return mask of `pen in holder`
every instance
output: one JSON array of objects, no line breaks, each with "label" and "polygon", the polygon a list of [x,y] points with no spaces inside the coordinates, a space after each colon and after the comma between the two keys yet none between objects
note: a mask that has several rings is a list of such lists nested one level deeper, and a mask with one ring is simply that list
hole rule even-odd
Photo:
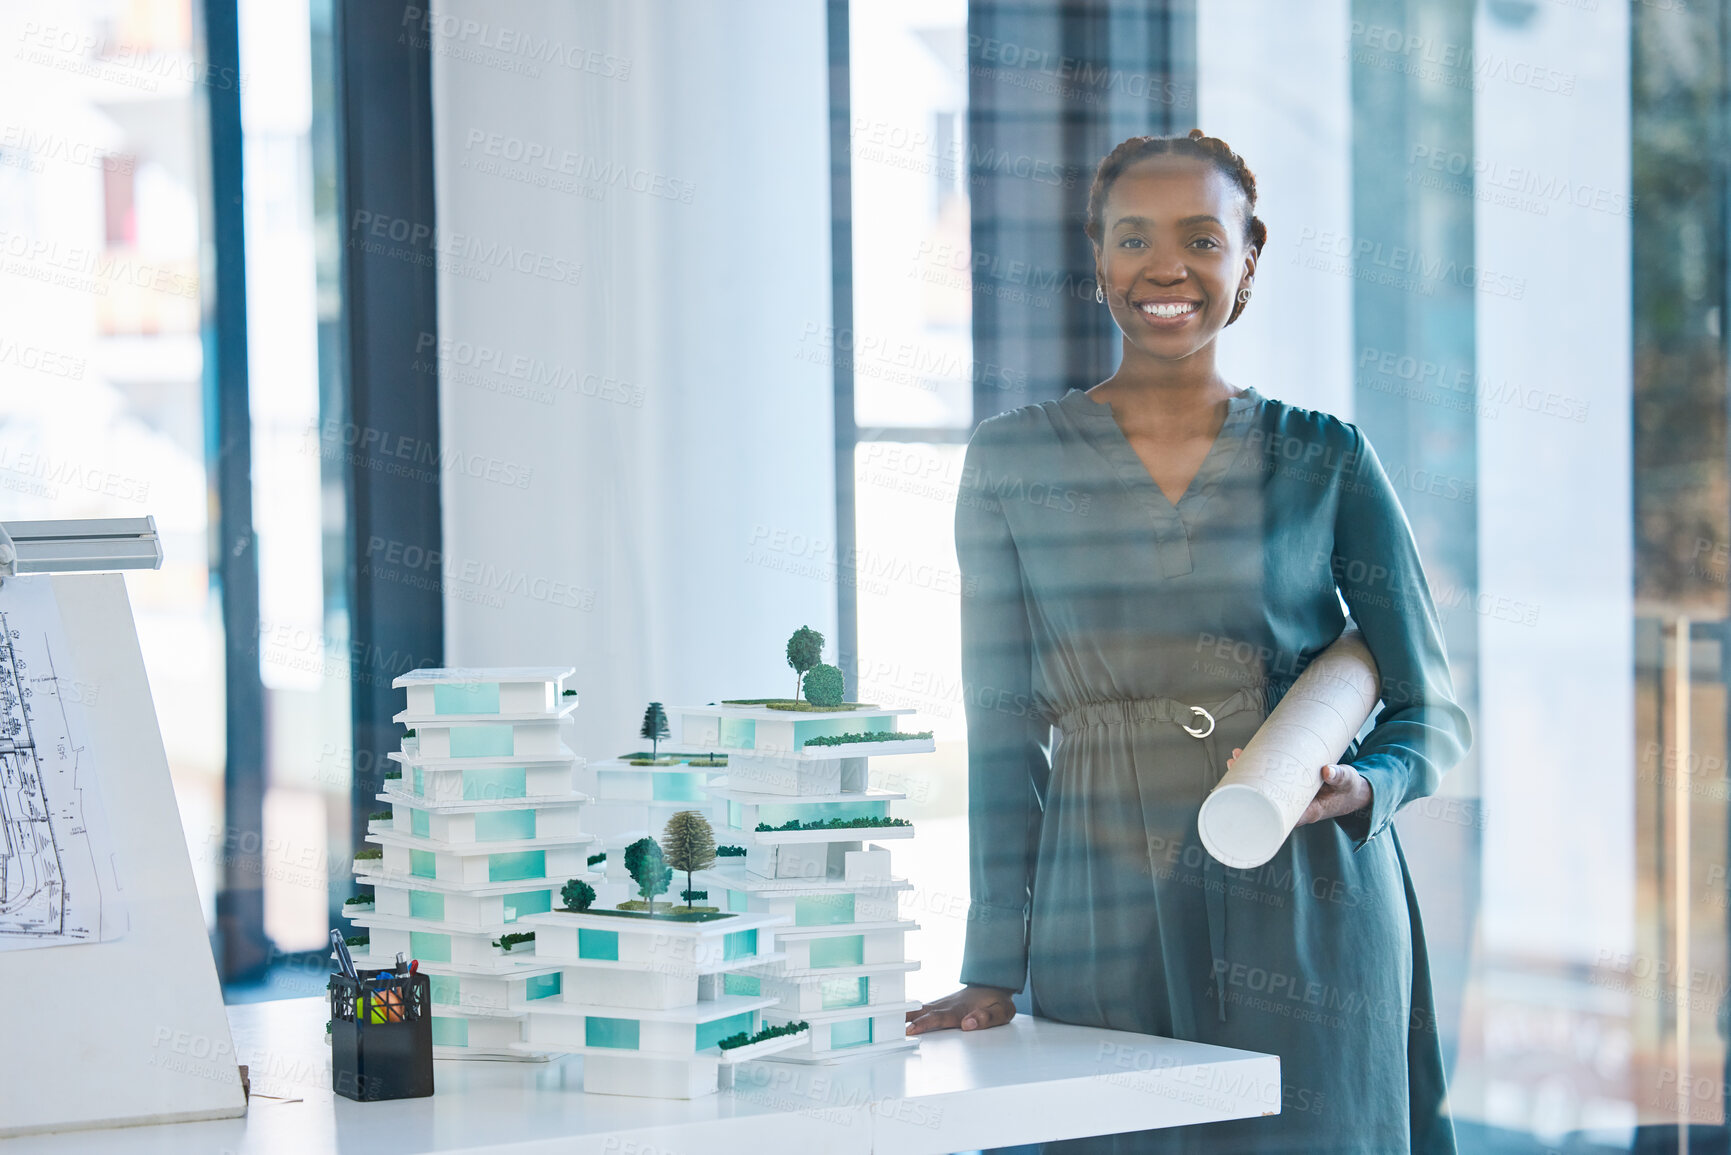
[{"label": "pen in holder", "polygon": [[429,979],[425,974],[372,970],[359,972],[352,978],[343,973],[332,973],[328,986],[331,1003],[332,1074],[334,1093],[359,1101],[376,1101],[433,1095],[432,1026]]}]

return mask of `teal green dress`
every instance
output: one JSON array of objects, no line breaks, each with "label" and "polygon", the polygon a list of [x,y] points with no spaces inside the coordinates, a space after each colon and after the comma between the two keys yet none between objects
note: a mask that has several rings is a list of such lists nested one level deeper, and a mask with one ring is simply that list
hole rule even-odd
[{"label": "teal green dress", "polygon": [[[1061,1152],[1454,1153],[1419,907],[1390,818],[1404,803],[1430,794],[1470,745],[1470,725],[1455,699],[1437,615],[1405,514],[1370,444],[1353,424],[1244,390],[1188,489],[1175,506],[1156,485],[1106,407],[1079,391],[982,422],[967,450],[956,515],[969,759],[971,896],[962,981],[1028,991],[1036,1014],[1051,1019],[1274,1053],[1282,1059],[1281,1113],[1274,1116],[1047,1145]],[[1234,747],[1243,746],[1306,663],[1340,635],[1350,613],[1377,661],[1383,685],[1380,709],[1343,758],[1371,782],[1373,805],[1350,816],[1299,827],[1271,862],[1250,870],[1224,869],[1199,844],[1196,813]]]}]

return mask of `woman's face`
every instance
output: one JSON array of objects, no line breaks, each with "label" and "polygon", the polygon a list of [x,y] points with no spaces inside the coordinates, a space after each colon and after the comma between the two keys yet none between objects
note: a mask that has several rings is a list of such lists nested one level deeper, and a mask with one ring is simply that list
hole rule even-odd
[{"label": "woman's face", "polygon": [[1256,256],[1244,243],[1246,205],[1241,190],[1213,164],[1193,157],[1161,155],[1143,159],[1123,170],[1110,187],[1102,212],[1102,234],[1095,246],[1098,272],[1112,315],[1130,345],[1157,359],[1178,360],[1207,345],[1224,327],[1234,308],[1236,294],[1254,271]]}]

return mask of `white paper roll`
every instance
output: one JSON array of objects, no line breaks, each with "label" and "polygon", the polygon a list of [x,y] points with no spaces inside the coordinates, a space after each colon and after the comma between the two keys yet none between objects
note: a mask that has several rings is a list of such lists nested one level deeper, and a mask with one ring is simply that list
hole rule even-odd
[{"label": "white paper roll", "polygon": [[1349,628],[1306,667],[1204,801],[1198,818],[1200,838],[1208,851],[1225,866],[1241,869],[1259,866],[1275,855],[1319,790],[1322,768],[1340,758],[1374,709],[1379,698],[1379,671],[1357,628]]}]

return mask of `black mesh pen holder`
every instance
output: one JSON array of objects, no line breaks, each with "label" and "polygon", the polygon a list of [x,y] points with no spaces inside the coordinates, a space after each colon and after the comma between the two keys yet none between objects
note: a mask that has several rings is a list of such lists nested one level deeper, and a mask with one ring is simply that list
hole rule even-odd
[{"label": "black mesh pen holder", "polygon": [[330,995],[333,1092],[355,1101],[376,1101],[429,1096],[433,1094],[432,1022],[429,977],[419,973],[398,978],[380,978],[390,971],[361,971],[359,982],[340,973],[331,975],[328,987]]}]

